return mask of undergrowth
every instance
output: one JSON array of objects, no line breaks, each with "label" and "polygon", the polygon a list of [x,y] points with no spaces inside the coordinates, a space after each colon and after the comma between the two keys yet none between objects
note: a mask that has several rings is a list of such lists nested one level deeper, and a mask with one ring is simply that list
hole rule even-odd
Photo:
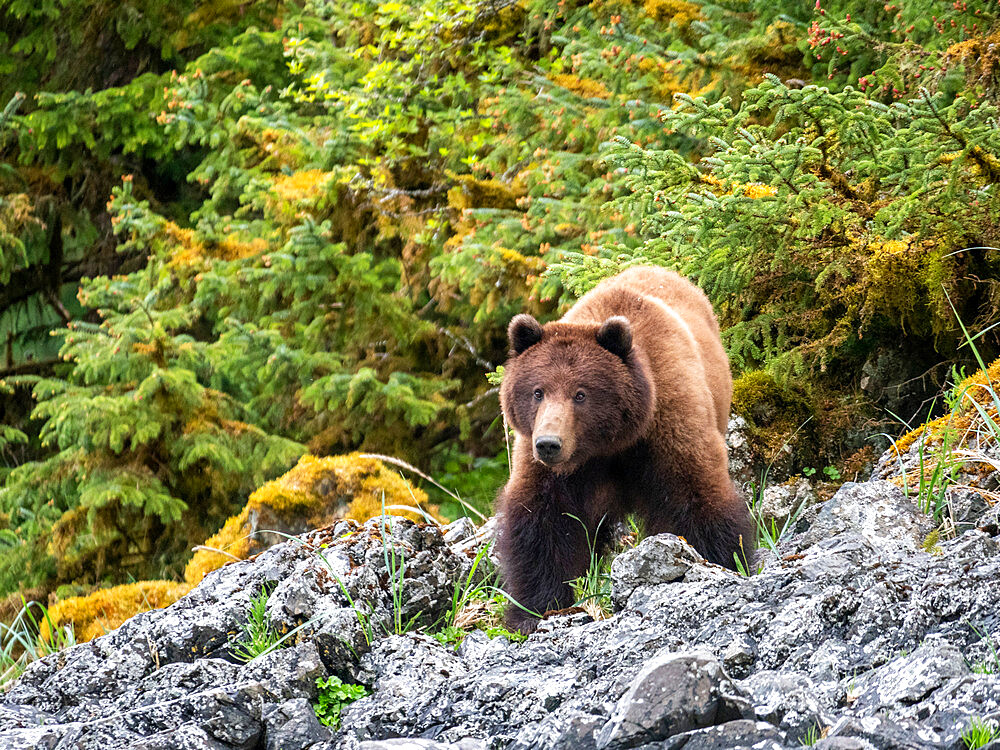
[{"label": "undergrowth", "polygon": [[[48,655],[68,648],[76,644],[75,636],[72,626],[57,627],[52,621],[47,608],[38,602],[26,602],[22,596],[22,606],[9,625],[0,621],[0,690],[4,689],[22,674],[29,664]],[[44,638],[40,635],[43,623],[48,625],[48,637]]]},{"label": "undergrowth", "polygon": [[984,747],[995,739],[1000,738],[1000,729],[998,729],[996,723],[992,721],[988,721],[975,717],[970,720],[967,728],[959,735],[967,750],[977,750]]},{"label": "undergrowth", "polygon": [[278,633],[273,627],[268,617],[266,608],[270,593],[266,588],[251,600],[247,614],[247,621],[243,626],[241,636],[230,644],[234,657],[241,662],[248,662],[275,649],[279,644],[281,639]]},{"label": "undergrowth", "polygon": [[343,709],[355,701],[370,695],[370,691],[363,685],[344,683],[339,677],[331,676],[327,678],[318,678],[315,683],[318,690],[318,700],[314,707],[315,712],[320,723],[335,730],[340,728],[340,717]]}]

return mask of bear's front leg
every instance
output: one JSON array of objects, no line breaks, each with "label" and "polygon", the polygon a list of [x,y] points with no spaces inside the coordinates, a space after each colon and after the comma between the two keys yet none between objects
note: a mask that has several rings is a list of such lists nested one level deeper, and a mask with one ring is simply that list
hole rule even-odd
[{"label": "bear's front leg", "polygon": [[575,602],[569,582],[585,572],[590,559],[586,532],[582,523],[565,512],[565,499],[559,496],[561,485],[559,479],[553,479],[540,487],[531,483],[505,488],[501,497],[503,516],[500,522],[497,549],[501,565],[505,590],[514,602],[508,603],[505,619],[509,627],[526,634],[535,630],[539,617],[547,611],[569,607]]}]

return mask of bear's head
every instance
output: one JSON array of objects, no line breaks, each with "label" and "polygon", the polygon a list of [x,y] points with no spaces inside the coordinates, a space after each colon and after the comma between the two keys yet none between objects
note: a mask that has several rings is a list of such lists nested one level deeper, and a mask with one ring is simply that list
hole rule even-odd
[{"label": "bear's head", "polygon": [[569,473],[591,458],[613,455],[631,446],[645,434],[653,415],[655,399],[654,386],[645,354],[633,345],[631,325],[625,317],[614,316],[599,324],[550,323],[544,326],[529,315],[521,314],[514,317],[509,326],[510,355],[506,364],[500,396],[503,411],[508,423],[531,444],[534,457],[560,474]]}]

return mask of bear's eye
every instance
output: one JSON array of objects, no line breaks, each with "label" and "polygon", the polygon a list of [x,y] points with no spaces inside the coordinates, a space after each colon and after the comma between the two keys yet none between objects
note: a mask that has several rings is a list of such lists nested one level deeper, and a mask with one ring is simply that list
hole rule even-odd
[{"label": "bear's eye", "polygon": [[533,395],[535,400],[540,402],[543,398],[543,394],[544,396],[542,389],[537,389],[537,387],[534,391]]},{"label": "bear's eye", "polygon": [[584,391],[581,390],[576,393],[574,397],[574,401],[578,403],[582,403],[586,399],[586,395]]}]

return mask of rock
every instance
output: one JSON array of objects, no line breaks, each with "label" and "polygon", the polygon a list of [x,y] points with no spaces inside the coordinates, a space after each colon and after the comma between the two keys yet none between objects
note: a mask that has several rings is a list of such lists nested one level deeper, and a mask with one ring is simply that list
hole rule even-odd
[{"label": "rock", "polygon": [[[486,530],[454,532],[452,545],[438,527],[401,520],[338,523],[211,572],[191,593],[166,609],[137,615],[112,633],[39,660],[0,697],[0,747],[111,750],[189,747],[216,750],[297,746],[317,750],[414,747],[453,750],[589,750],[608,748],[794,748],[813,730],[827,733],[815,746],[836,749],[939,748],[957,750],[971,718],[1000,719],[1000,675],[987,673],[1000,646],[1000,538],[986,526],[938,541],[931,554],[922,545],[933,524],[889,481],[847,484],[827,503],[813,506],[790,528],[760,574],[746,578],[705,562],[683,540],[667,534],[649,538],[616,559],[611,574],[617,612],[603,621],[572,613],[551,618],[523,643],[473,630],[456,651],[429,636],[444,623],[457,584],[462,586]],[[242,665],[234,659],[232,642],[242,632],[251,600],[267,589],[267,618],[286,637],[284,647]],[[312,712],[316,678],[334,674],[371,692],[343,709],[339,731],[319,729]]]},{"label": "rock", "polygon": [[923,699],[950,679],[968,674],[969,670],[962,655],[957,649],[938,638],[930,638],[909,654],[905,654],[882,666],[852,680],[851,692],[856,695],[855,708],[868,713],[913,704]]},{"label": "rock", "polygon": [[722,654],[723,665],[728,673],[735,677],[745,677],[748,673],[758,655],[756,645],[752,639],[744,634],[739,634],[733,638]]},{"label": "rock", "polygon": [[313,705],[305,698],[297,698],[278,704],[270,704],[264,707],[263,720],[265,731],[264,750],[299,750],[320,742],[329,740],[331,731],[319,723]]},{"label": "rock", "polygon": [[745,419],[738,415],[733,415],[728,422],[726,441],[728,450],[730,474],[739,485],[747,485],[758,480],[755,474],[755,455],[748,435],[749,427]]},{"label": "rock", "polygon": [[818,503],[818,496],[807,479],[800,479],[794,482],[766,487],[763,491],[760,505],[757,511],[759,518],[759,522],[769,529],[774,528],[781,532],[792,518],[798,519],[803,511],[810,506]]},{"label": "rock", "polygon": [[747,694],[757,718],[782,729],[792,738],[802,738],[810,729],[829,725],[832,721],[833,696],[823,694],[808,675],[798,672],[779,672],[772,670],[766,670],[757,673],[739,685]]},{"label": "rock", "polygon": [[475,525],[471,519],[467,517],[462,517],[444,527],[443,531],[444,541],[450,545],[454,545],[464,541],[474,536],[477,530]]},{"label": "rock", "polygon": [[846,482],[830,500],[826,502],[810,527],[805,533],[792,537],[791,543],[782,545],[782,551],[802,552],[805,548],[821,542],[829,542],[839,535],[849,532],[861,539],[875,551],[882,555],[901,556],[913,554],[921,550],[924,541],[936,524],[917,510],[898,487],[888,481],[872,481],[863,483]]},{"label": "rock", "polygon": [[611,566],[612,597],[616,607],[622,608],[636,589],[642,586],[655,586],[681,580],[692,567],[709,565],[702,556],[686,541],[672,534],[661,534],[644,539],[634,548],[624,551],[616,557]]},{"label": "rock", "polygon": [[853,737],[838,736],[821,739],[813,745],[813,750],[876,750],[875,746],[866,740]]},{"label": "rock", "polygon": [[660,654],[647,662],[618,702],[609,720],[597,735],[597,748],[632,748],[650,741],[661,740],[693,729],[710,726],[738,718],[747,710],[747,703],[737,693],[734,686],[724,674],[720,663],[710,654],[702,652]]},{"label": "rock", "polygon": [[[768,723],[742,719],[737,719],[720,725],[692,731],[677,735],[665,742],[654,745],[660,750],[743,750],[782,750],[787,747],[785,734]],[[655,746],[645,746],[651,750]]]},{"label": "rock", "polygon": [[879,750],[925,750],[944,747],[940,742],[936,734],[913,723],[894,720],[879,716],[869,716],[861,718],[842,718],[828,730],[827,740],[838,740],[851,739],[868,743],[861,747],[873,747]]},{"label": "rock", "polygon": [[364,741],[359,746],[360,750],[485,750],[485,743],[475,740],[463,740],[456,743],[441,743],[430,740],[412,739],[392,739],[377,741]]}]

